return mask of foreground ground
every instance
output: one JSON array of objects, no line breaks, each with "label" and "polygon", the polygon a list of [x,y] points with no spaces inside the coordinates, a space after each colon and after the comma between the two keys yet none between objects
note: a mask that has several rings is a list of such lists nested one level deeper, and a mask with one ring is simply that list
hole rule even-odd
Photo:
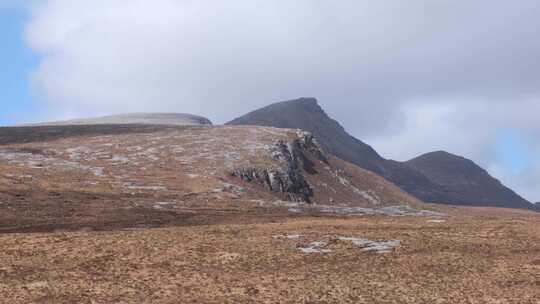
[{"label": "foreground ground", "polygon": [[[370,216],[351,218],[321,217],[238,217],[235,224],[223,222],[217,225],[207,225],[127,230],[13,234],[0,234],[0,291],[2,303],[540,303],[540,215],[532,213],[497,209],[447,208],[448,218]],[[339,237],[359,237],[380,241],[399,240],[400,244],[388,253],[366,251]],[[315,241],[324,241],[326,253],[304,253],[300,249]]]}]

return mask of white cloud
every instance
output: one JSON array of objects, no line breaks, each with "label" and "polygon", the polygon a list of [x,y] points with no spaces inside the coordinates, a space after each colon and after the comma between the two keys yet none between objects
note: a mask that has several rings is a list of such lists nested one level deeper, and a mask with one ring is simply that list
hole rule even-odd
[{"label": "white cloud", "polygon": [[[489,169],[497,164],[492,152],[497,129],[513,128],[538,142],[540,130],[536,117],[540,84],[540,42],[537,38],[540,10],[536,0],[522,0],[519,4],[501,1],[361,0],[324,1],[320,0],[232,0],[228,1],[192,0],[41,0],[32,5],[32,19],[26,30],[27,43],[43,57],[31,79],[54,116],[78,116],[139,111],[177,111],[205,115],[219,123],[271,102],[303,96],[316,96],[327,109],[355,135],[372,143],[386,156],[402,159],[430,150],[444,149],[471,157]],[[540,199],[540,191],[529,191],[531,186],[524,182],[516,188]],[[504,182],[514,182],[517,178],[506,177]],[[532,168],[529,174],[540,178]]]}]

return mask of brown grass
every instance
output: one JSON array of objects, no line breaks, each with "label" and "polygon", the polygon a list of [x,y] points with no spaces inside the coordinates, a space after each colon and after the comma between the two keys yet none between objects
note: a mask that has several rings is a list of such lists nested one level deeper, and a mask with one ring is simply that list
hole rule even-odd
[{"label": "brown grass", "polygon": [[[398,218],[372,217],[348,219],[326,218],[308,218],[288,219],[274,223],[246,224],[231,224],[106,232],[80,232],[45,234],[17,234],[0,236],[0,260],[4,261],[0,269],[0,293],[5,303],[521,303],[540,303],[540,216],[531,213],[492,209],[467,209],[457,208],[446,223],[427,223],[427,218],[411,217]],[[335,241],[328,246],[332,253],[304,255],[295,247],[312,241],[331,239],[336,236],[357,236],[377,240],[399,239],[403,243],[390,254],[380,254],[363,252],[349,243]],[[301,233],[306,237],[299,240],[275,239],[273,235]],[[246,218],[239,217],[238,222],[245,222]]]}]

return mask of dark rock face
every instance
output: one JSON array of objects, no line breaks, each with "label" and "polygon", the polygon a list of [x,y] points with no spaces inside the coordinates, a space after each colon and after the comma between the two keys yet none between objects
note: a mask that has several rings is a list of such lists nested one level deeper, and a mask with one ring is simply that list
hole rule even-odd
[{"label": "dark rock face", "polygon": [[266,168],[240,168],[233,171],[232,175],[241,179],[247,182],[253,182],[262,185],[271,191],[283,194],[285,199],[289,201],[300,202],[309,202],[311,197],[313,196],[313,190],[298,171],[290,170],[285,171]]},{"label": "dark rock face", "polygon": [[[384,159],[371,147],[347,133],[341,125],[327,115],[314,98],[300,98],[300,99],[276,103],[266,107],[247,114],[228,123],[232,125],[253,125],[300,129],[312,133],[315,137],[323,150],[367,170],[377,173],[409,193],[426,202],[520,208],[534,208],[531,204],[490,176],[481,168],[477,166],[470,166],[472,162],[462,158],[454,159],[451,163],[446,163],[443,157],[438,165],[437,157],[433,160],[435,164],[431,167],[432,161],[424,162],[421,158],[405,162],[400,162]],[[462,181],[462,177],[467,177],[466,181]]]},{"label": "dark rock face", "polygon": [[286,200],[298,202],[310,202],[310,199],[313,195],[313,189],[305,179],[302,173],[315,174],[313,163],[309,159],[304,153],[308,153],[322,161],[327,162],[326,156],[320,149],[312,135],[308,133],[301,133],[298,138],[291,142],[287,142],[281,141],[277,142],[272,152],[272,157],[281,163],[280,168],[261,168],[247,167],[234,169],[231,174],[247,182],[253,182],[263,186],[271,191],[281,193]]}]

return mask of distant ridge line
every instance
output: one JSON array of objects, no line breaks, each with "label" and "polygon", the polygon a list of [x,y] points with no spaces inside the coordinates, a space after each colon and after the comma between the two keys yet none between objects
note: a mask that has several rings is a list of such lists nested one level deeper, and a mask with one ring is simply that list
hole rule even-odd
[{"label": "distant ridge line", "polygon": [[204,117],[196,115],[183,113],[128,113],[126,114],[110,115],[91,118],[87,118],[64,120],[20,125],[23,126],[52,126],[77,125],[112,124],[110,125],[119,124],[137,124],[160,125],[212,125],[212,122],[208,119]]}]

